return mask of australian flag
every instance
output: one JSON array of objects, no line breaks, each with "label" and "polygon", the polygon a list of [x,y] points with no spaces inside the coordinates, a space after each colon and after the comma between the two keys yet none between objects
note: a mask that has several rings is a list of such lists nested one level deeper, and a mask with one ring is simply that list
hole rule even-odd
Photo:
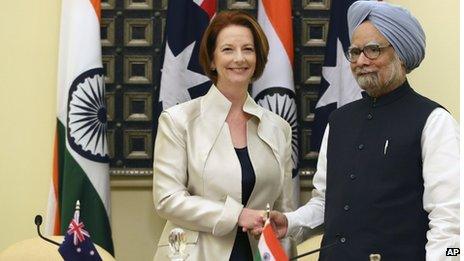
[{"label": "australian flag", "polygon": [[62,257],[67,261],[101,261],[102,259],[96,249],[92,241],[91,241],[89,233],[84,228],[84,223],[79,221],[80,211],[79,200],[76,204],[76,209],[73,218],[70,223],[66,234],[64,238],[64,242],[60,246],[58,250]]},{"label": "australian flag", "polygon": [[208,25],[210,20],[216,11],[216,0],[170,0],[168,5],[165,35],[165,55],[161,71],[161,79],[158,97],[157,115],[163,110],[175,105],[206,94],[212,83],[204,74],[199,62],[198,56],[200,44],[203,33]]},{"label": "australian flag", "polygon": [[323,134],[327,124],[330,113],[334,110],[348,103],[361,98],[361,90],[358,85],[351,72],[349,62],[344,55],[350,44],[347,22],[347,11],[350,6],[356,0],[332,0],[328,37],[325,53],[325,58],[322,70],[322,77],[320,87],[320,96],[315,108],[315,122],[313,127],[312,142],[312,150],[319,151]]}]

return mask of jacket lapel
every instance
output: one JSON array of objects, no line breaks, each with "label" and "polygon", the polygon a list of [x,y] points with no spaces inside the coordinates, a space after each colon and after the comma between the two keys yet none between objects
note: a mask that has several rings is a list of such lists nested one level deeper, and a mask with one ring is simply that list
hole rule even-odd
[{"label": "jacket lapel", "polygon": [[[244,105],[244,111],[250,114],[255,116],[259,119],[258,130],[258,135],[267,145],[271,147],[274,154],[279,161],[279,152],[277,146],[276,135],[274,134],[274,130],[275,126],[271,124],[271,122],[267,120],[263,120],[264,111],[265,109],[260,106],[252,99],[250,95],[248,95],[247,99]],[[279,164],[280,166],[280,161]]]},{"label": "jacket lapel", "polygon": [[201,146],[201,156],[202,162],[206,163],[206,160],[222,129],[224,127],[225,121],[231,106],[231,102],[223,95],[220,92],[213,84],[210,89],[206,95],[201,98],[200,128],[203,133],[202,138],[203,146]]}]

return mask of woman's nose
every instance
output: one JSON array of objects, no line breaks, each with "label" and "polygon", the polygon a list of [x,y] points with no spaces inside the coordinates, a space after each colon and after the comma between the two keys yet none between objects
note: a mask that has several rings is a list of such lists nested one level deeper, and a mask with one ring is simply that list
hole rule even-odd
[{"label": "woman's nose", "polygon": [[234,60],[235,62],[239,62],[244,61],[244,56],[242,52],[241,51],[237,51],[234,56]]}]

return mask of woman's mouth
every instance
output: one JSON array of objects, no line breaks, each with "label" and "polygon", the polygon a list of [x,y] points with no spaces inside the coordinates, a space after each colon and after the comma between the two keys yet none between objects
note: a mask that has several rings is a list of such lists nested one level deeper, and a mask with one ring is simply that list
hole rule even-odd
[{"label": "woman's mouth", "polygon": [[247,68],[249,67],[241,67],[239,68],[229,68],[229,70],[230,70],[237,73],[241,73],[249,69]]}]

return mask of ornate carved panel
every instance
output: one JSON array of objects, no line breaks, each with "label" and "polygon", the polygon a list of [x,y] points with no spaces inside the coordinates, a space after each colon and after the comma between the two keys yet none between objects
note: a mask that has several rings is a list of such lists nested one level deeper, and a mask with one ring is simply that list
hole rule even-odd
[{"label": "ornate carved panel", "polygon": [[115,117],[115,93],[113,92],[106,92],[106,101],[107,117],[107,121],[113,121]]},{"label": "ornate carved panel", "polygon": [[256,8],[256,0],[227,0],[227,3],[228,9],[245,9],[247,10]]},{"label": "ornate carved panel", "polygon": [[303,83],[308,84],[319,84],[321,80],[322,67],[324,58],[322,55],[303,55],[302,58],[302,66],[301,64],[302,72],[302,77]]},{"label": "ornate carved panel", "polygon": [[314,110],[320,93],[319,86],[321,79],[322,67],[324,59],[325,47],[327,40],[330,15],[330,8],[331,0],[300,0],[298,1],[293,1],[293,23],[295,50],[295,65],[294,69],[295,83],[298,83],[297,98],[299,102],[299,107],[300,149],[300,169],[301,187],[303,191],[312,189],[312,179],[315,172],[317,160],[317,152],[312,148],[311,139],[311,130],[314,123]]},{"label": "ornate carved panel", "polygon": [[114,83],[115,75],[115,57],[111,55],[104,55],[102,56],[102,60],[105,76],[105,84],[110,84]]},{"label": "ornate carved panel", "polygon": [[313,160],[317,159],[318,153],[313,151],[310,149],[311,133],[312,133],[310,129],[306,129],[302,131],[302,138],[301,136],[302,144],[302,155],[304,159],[309,160]]},{"label": "ornate carved panel", "polygon": [[302,1],[303,9],[310,10],[329,10],[330,8],[331,1],[329,0],[304,0]]},{"label": "ornate carved panel", "polygon": [[124,57],[124,82],[131,84],[148,84],[152,83],[152,58],[153,57],[149,56],[129,55]]},{"label": "ornate carved panel", "polygon": [[110,159],[114,158],[114,152],[115,154],[114,147],[115,141],[114,134],[114,130],[110,130],[108,131],[107,132],[107,136],[108,148],[108,152]]},{"label": "ornate carved panel", "polygon": [[[102,2],[102,21],[107,21],[102,24],[102,40],[103,62],[106,74],[105,78],[107,93],[108,117],[108,134],[111,134],[112,139],[110,164],[111,174],[120,175],[150,175],[152,166],[152,152],[154,139],[153,134],[153,99],[159,77],[162,44],[163,24],[166,14],[166,0],[107,0]],[[111,40],[110,32],[114,32],[114,40]],[[114,30],[110,27],[114,26]]]},{"label": "ornate carved panel", "polygon": [[103,46],[114,46],[115,36],[115,24],[114,19],[110,18],[105,18],[101,20],[101,33],[100,31],[102,47]]},{"label": "ornate carved panel", "polygon": [[306,46],[313,47],[325,46],[327,41],[328,32],[329,24],[329,20],[325,19],[316,19],[306,18],[302,20],[302,28],[303,30],[301,35],[302,41],[302,45]]},{"label": "ornate carved panel", "polygon": [[115,1],[117,0],[101,0],[101,6],[102,10],[110,10],[115,8]]},{"label": "ornate carved panel", "polygon": [[168,0],[161,0],[161,9],[166,10],[167,10]]},{"label": "ornate carved panel", "polygon": [[318,94],[314,92],[306,91],[302,91],[301,95],[300,112],[300,117],[302,121],[309,122],[313,122],[314,120],[314,111],[318,98]]},{"label": "ornate carved panel", "polygon": [[152,150],[152,130],[124,130],[124,157],[127,159],[151,159],[153,151]]},{"label": "ornate carved panel", "polygon": [[153,8],[153,0],[124,0],[124,5],[126,9],[131,10],[149,10]]},{"label": "ornate carved panel", "polygon": [[127,121],[152,121],[152,97],[150,93],[129,93],[125,92],[124,95],[124,119]]},{"label": "ornate carved panel", "polygon": [[124,42],[125,46],[148,46],[152,45],[153,37],[153,25],[151,19],[126,19],[124,22],[125,29],[124,32]]}]

